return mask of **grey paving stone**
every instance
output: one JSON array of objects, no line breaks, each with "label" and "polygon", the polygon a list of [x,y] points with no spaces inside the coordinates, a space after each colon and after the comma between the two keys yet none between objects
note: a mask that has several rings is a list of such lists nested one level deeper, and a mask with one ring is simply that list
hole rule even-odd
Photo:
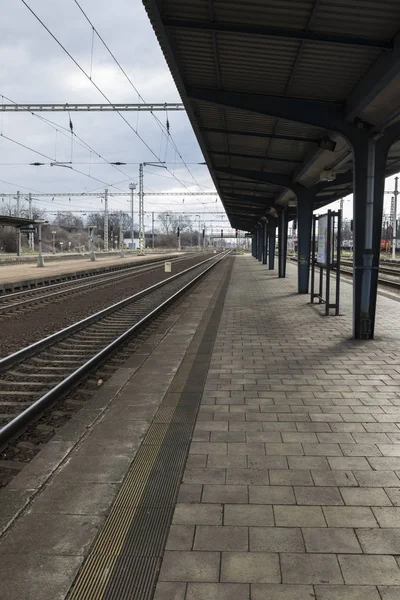
[{"label": "grey paving stone", "polygon": [[293,455],[298,456],[303,454],[303,446],[299,443],[266,443],[265,446],[265,455],[277,455],[288,456]]},{"label": "grey paving stone", "polygon": [[159,581],[201,582],[216,582],[219,580],[220,560],[220,554],[217,552],[188,552],[166,551],[163,560],[159,576]]},{"label": "grey paving stone", "polygon": [[329,465],[332,470],[344,470],[348,471],[361,470],[371,470],[371,466],[367,460],[363,457],[333,457],[328,459]]},{"label": "grey paving stone", "polygon": [[314,470],[311,471],[312,477],[316,486],[356,486],[359,484],[351,471],[322,471]]},{"label": "grey paving stone", "polygon": [[246,433],[238,431],[237,432],[233,431],[227,431],[223,432],[211,432],[211,442],[246,442]]},{"label": "grey paving stone", "polygon": [[302,505],[343,505],[343,500],[337,487],[302,487],[296,486],[294,488],[297,504]]},{"label": "grey paving stone", "polygon": [[251,596],[252,600],[315,600],[315,596],[312,586],[302,585],[267,584],[251,584]]},{"label": "grey paving stone", "polygon": [[265,455],[265,448],[263,442],[251,443],[232,443],[228,442],[228,454],[232,454],[261,455]]},{"label": "grey paving stone", "polygon": [[189,484],[221,484],[225,483],[226,474],[225,469],[203,468],[190,467],[185,469],[182,481]]},{"label": "grey paving stone", "polygon": [[186,463],[186,467],[187,469],[194,468],[202,468],[206,467],[207,461],[207,455],[195,455],[193,454],[188,456]]},{"label": "grey paving stone", "polygon": [[277,554],[257,552],[237,553],[231,552],[222,554],[221,573],[221,581],[226,582],[249,583],[278,583],[282,580],[279,566],[279,558]]},{"label": "grey paving stone", "polygon": [[187,590],[186,600],[249,600],[249,585],[247,584],[207,583],[201,584],[189,583]]},{"label": "grey paving stone", "polygon": [[339,555],[338,558],[345,583],[352,585],[400,585],[400,570],[394,557],[380,555],[379,560],[373,555]]},{"label": "grey paving stone", "polygon": [[289,468],[292,470],[304,470],[302,469],[311,470],[311,469],[320,470],[329,469],[329,465],[326,458],[321,456],[303,456],[299,457],[291,456],[288,459]]},{"label": "grey paving stone", "polygon": [[247,527],[241,526],[197,526],[196,530],[193,550],[222,551],[244,551],[248,550],[248,531]]},{"label": "grey paving stone", "polygon": [[288,584],[328,584],[343,583],[343,581],[337,559],[334,554],[282,554],[281,559],[282,581]]},{"label": "grey paving stone", "polygon": [[287,460],[285,456],[247,456],[247,467],[260,470],[268,469],[287,469],[288,467]]},{"label": "grey paving stone", "polygon": [[194,537],[195,527],[187,525],[171,525],[170,527],[166,545],[166,550],[175,550],[188,551],[192,549]]},{"label": "grey paving stone", "polygon": [[385,529],[357,529],[356,532],[361,545],[364,552],[368,554],[400,554],[400,528],[393,529],[387,528]]},{"label": "grey paving stone", "polygon": [[299,528],[280,527],[250,527],[250,551],[255,552],[263,551],[266,552],[276,552],[280,553],[287,552],[303,552],[305,551],[303,539],[301,531]]},{"label": "grey paving stone", "polygon": [[182,503],[191,503],[200,502],[202,493],[203,486],[199,484],[181,484],[179,490],[177,502]]},{"label": "grey paving stone", "polygon": [[268,471],[264,470],[254,469],[250,468],[242,469],[227,469],[226,476],[226,484],[251,485],[267,485],[269,482],[269,478]]},{"label": "grey paving stone", "polygon": [[341,448],[339,444],[327,444],[319,443],[317,444],[303,444],[303,448],[306,455],[315,456],[326,456],[324,457],[333,456],[342,456],[343,454]]},{"label": "grey paving stone", "polygon": [[47,515],[36,513],[27,513],[20,518],[8,534],[0,543],[0,554],[29,554],[82,556],[86,554],[102,522],[101,517],[88,515]]},{"label": "grey paving stone", "polygon": [[270,470],[270,481],[271,485],[308,485],[313,486],[314,484],[313,480],[309,471],[305,470]]},{"label": "grey paving stone", "polygon": [[346,505],[371,506],[391,506],[391,501],[383,489],[375,487],[373,488],[360,487],[358,488],[342,488],[340,490]]},{"label": "grey paving stone", "polygon": [[163,582],[159,582],[156,587],[155,594],[153,600],[185,600],[186,588],[186,583],[177,583]]},{"label": "grey paving stone", "polygon": [[326,522],[321,507],[315,506],[283,506],[275,505],[274,508],[275,522],[277,526],[288,527],[326,527]]},{"label": "grey paving stone", "polygon": [[395,528],[399,526],[400,520],[400,508],[395,507],[391,507],[383,508],[377,507],[372,509],[375,516],[381,528],[382,527],[391,527]]},{"label": "grey paving stone", "polygon": [[221,504],[191,504],[177,503],[175,509],[173,519],[173,524],[182,525],[222,525],[222,520],[223,510]]},{"label": "grey paving stone", "polygon": [[355,534],[353,530],[348,528],[303,528],[302,532],[304,537],[307,552],[322,553],[361,553],[362,551]]},{"label": "grey paving stone", "polygon": [[329,585],[315,585],[316,600],[381,600],[376,587],[365,586]]},{"label": "grey paving stone", "polygon": [[365,471],[355,471],[354,475],[359,485],[363,487],[395,487],[399,486],[400,480],[393,471],[373,471],[369,472]]},{"label": "grey paving stone", "polygon": [[45,488],[43,492],[35,500],[30,510],[34,513],[53,514],[79,514],[98,515],[103,514],[108,511],[117,493],[119,486],[115,484],[106,484],[96,483],[86,484],[84,483],[76,484],[57,483],[56,479],[55,481]]},{"label": "grey paving stone", "polygon": [[400,597],[400,586],[379,586],[379,591],[381,595],[381,599],[384,600],[398,600]]},{"label": "grey paving stone", "polygon": [[212,468],[247,468],[247,462],[246,455],[208,455],[207,463],[207,467]]},{"label": "grey paving stone", "polygon": [[400,506],[400,487],[398,488],[386,488],[385,491],[388,496],[395,507],[396,506]]},{"label": "grey paving stone", "polygon": [[252,504],[296,504],[296,502],[292,487],[288,486],[249,486],[249,502]]},{"label": "grey paving stone", "polygon": [[248,503],[248,486],[244,485],[205,485],[203,491],[202,502],[207,503]]},{"label": "grey paving stone", "polygon": [[204,442],[192,442],[189,450],[190,454],[227,454],[227,444],[223,442],[216,443],[208,442],[210,443]]},{"label": "grey paving stone", "polygon": [[377,527],[377,522],[371,508],[363,507],[352,507],[345,506],[341,507],[324,507],[323,509],[326,520],[329,527]]},{"label": "grey paving stone", "polygon": [[272,506],[262,505],[232,505],[226,504],[224,507],[224,525],[251,526],[270,526],[274,525],[274,520]]},{"label": "grey paving stone", "polygon": [[2,556],[0,562],[0,598],[7,600],[61,600],[67,596],[69,588],[77,573],[83,559],[78,556],[47,556],[35,554],[11,554],[7,556]]}]

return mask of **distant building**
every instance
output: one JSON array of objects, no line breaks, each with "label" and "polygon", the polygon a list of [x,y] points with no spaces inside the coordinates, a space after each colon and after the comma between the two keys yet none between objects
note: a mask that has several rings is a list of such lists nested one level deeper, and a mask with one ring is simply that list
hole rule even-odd
[{"label": "distant building", "polygon": [[134,238],[133,241],[133,246],[132,243],[132,238],[124,238],[124,247],[127,249],[138,249],[139,247],[139,238]]}]

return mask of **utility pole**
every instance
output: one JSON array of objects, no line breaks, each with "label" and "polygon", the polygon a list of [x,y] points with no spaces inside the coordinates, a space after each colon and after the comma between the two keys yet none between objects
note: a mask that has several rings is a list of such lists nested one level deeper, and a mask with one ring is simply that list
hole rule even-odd
[{"label": "utility pole", "polygon": [[119,236],[120,254],[121,258],[124,258],[125,256],[124,252],[123,229],[123,213],[124,212],[120,211],[120,219],[119,226],[120,224],[119,232]]},{"label": "utility pole", "polygon": [[392,247],[392,259],[395,260],[396,256],[397,234],[397,207],[398,185],[398,177],[395,177],[395,187],[393,199],[393,213],[392,230],[393,234]]},{"label": "utility pole", "polygon": [[134,183],[129,183],[129,188],[131,192],[131,237],[132,251],[134,248],[134,191],[136,188],[136,184]]},{"label": "utility pole", "polygon": [[206,231],[206,225],[207,224],[203,223],[203,229],[202,233],[203,243],[203,251],[207,250],[206,249],[206,235],[205,237]]},{"label": "utility pole", "polygon": [[[139,255],[145,255],[145,242],[144,219],[144,200],[143,177],[143,172],[144,166],[151,166],[156,167],[167,168],[160,162],[145,162],[139,164]],[[153,227],[153,249],[154,247],[154,225]]]},{"label": "utility pole", "polygon": [[108,245],[108,228],[109,224],[108,217],[108,189],[105,189],[104,198],[104,207],[105,211],[104,216],[104,252],[107,252],[109,248]]},{"label": "utility pole", "polygon": [[139,164],[139,255],[144,255],[145,253],[144,225],[144,208],[143,185],[143,171],[144,163]]},{"label": "utility pole", "polygon": [[52,231],[52,252],[54,256],[56,252],[55,241],[56,231]]},{"label": "utility pole", "polygon": [[[17,239],[17,256],[21,256],[21,233],[20,228],[18,228]],[[17,191],[17,199],[16,197],[17,203],[16,210],[18,219],[21,215],[20,214],[20,193],[21,192]]]},{"label": "utility pole", "polygon": [[200,226],[201,228],[200,221],[200,215],[197,214],[196,216],[198,219],[198,242],[197,247],[198,245],[198,250],[199,252],[201,248],[200,239]]},{"label": "utility pole", "polygon": [[154,212],[152,212],[152,248],[154,251],[155,245],[155,236],[154,225],[155,221]]},{"label": "utility pole", "polygon": [[38,252],[37,267],[44,267],[44,261],[42,251],[42,222],[38,222]]},{"label": "utility pole", "polygon": [[[32,199],[32,196],[30,192],[29,194],[29,199],[28,197],[29,205],[29,218],[32,219],[33,219]],[[33,232],[31,233],[29,233],[29,246],[30,250],[34,251],[34,236]]]}]

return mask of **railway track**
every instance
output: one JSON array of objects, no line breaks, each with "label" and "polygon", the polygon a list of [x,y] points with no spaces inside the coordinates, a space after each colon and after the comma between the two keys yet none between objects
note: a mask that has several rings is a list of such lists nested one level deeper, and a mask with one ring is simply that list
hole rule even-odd
[{"label": "railway track", "polygon": [[157,315],[193,285],[230,253],[226,252],[207,259],[141,291],[99,312],[10,355],[0,361],[0,394],[1,400],[0,413],[0,450],[6,447],[13,438],[20,434],[47,409],[60,399],[126,341],[141,327]]},{"label": "railway track", "polygon": [[[76,279],[48,285],[39,288],[35,288],[6,294],[0,296],[0,318],[25,308],[30,308],[37,304],[55,300],[60,297],[64,298],[89,289],[92,290],[107,285],[115,284],[128,278],[134,278],[144,273],[156,270],[163,267],[166,258],[148,264],[136,265],[123,267],[116,273],[114,271],[90,275],[79,281]],[[198,254],[173,258],[168,261],[174,264],[178,264],[183,261],[195,258]]]},{"label": "railway track", "polygon": [[[399,277],[398,281],[389,279],[385,277],[378,277],[378,283],[381,285],[394,288],[395,289],[400,290],[400,269],[397,269],[395,266],[391,267],[385,267],[379,266],[379,273],[387,274],[393,277]],[[353,275],[353,263],[349,261],[341,261],[341,266],[340,273],[352,277]],[[289,257],[289,260],[293,262],[297,262],[297,257]],[[343,266],[347,267],[349,268],[343,268]]]}]

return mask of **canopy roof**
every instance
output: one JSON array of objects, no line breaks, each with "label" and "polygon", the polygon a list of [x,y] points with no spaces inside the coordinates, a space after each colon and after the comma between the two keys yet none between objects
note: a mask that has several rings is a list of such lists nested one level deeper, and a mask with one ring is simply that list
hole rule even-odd
[{"label": "canopy roof", "polygon": [[[394,0],[235,0],[143,0],[232,226],[250,230],[264,214],[294,204],[295,193],[282,184],[287,180],[309,187],[319,183],[323,171],[334,171],[335,180],[320,185],[314,204],[319,207],[352,192],[352,151],[346,137],[333,126],[338,117],[350,124],[359,124],[377,133],[399,119],[400,112],[400,1]],[[387,164],[387,175],[400,170],[400,143],[392,146]],[[332,127],[318,118],[322,112],[331,114]]]}]

